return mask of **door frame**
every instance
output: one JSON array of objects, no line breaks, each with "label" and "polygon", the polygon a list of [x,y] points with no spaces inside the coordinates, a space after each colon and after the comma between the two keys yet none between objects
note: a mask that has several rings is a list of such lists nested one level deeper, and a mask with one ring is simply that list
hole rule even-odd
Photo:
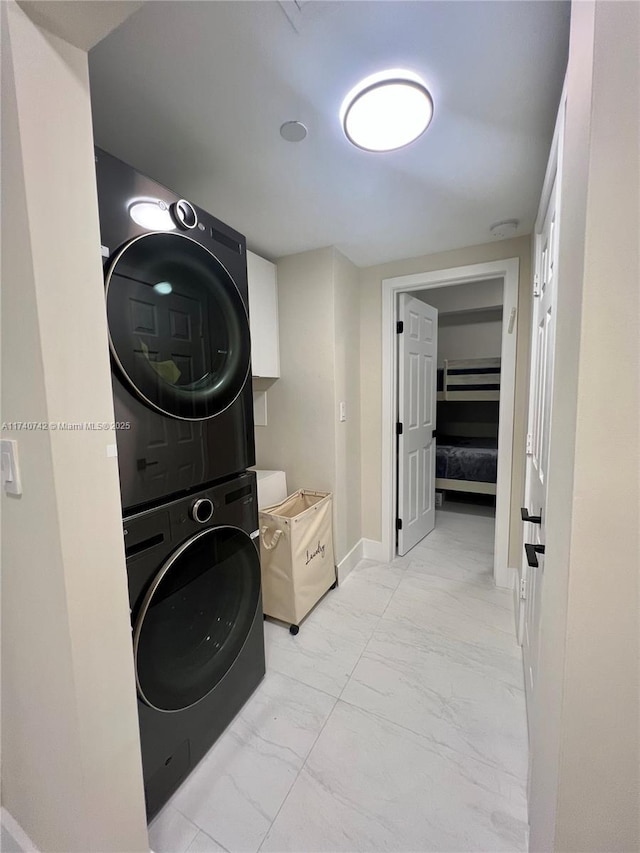
[{"label": "door frame", "polygon": [[494,582],[498,587],[512,588],[516,571],[508,566],[508,559],[511,495],[511,476],[513,453],[513,437],[519,272],[519,258],[488,262],[384,279],[382,286],[382,552],[387,562],[395,558],[395,506],[397,482],[397,464],[394,439],[395,435],[397,384],[397,348],[396,344],[397,298],[398,293],[431,289],[498,278],[503,278],[503,313],[501,359],[501,385],[499,411],[498,456],[495,539],[494,550]]}]

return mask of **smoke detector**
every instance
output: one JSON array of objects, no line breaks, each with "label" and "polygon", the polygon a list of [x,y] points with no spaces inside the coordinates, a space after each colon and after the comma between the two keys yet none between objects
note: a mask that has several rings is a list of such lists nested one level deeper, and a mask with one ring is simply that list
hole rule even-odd
[{"label": "smoke detector", "polygon": [[280,126],[280,134],[282,138],[289,142],[299,142],[305,139],[308,131],[305,125],[298,121],[287,121]]},{"label": "smoke detector", "polygon": [[519,220],[515,219],[510,219],[494,223],[490,228],[490,232],[492,236],[499,239],[503,239],[511,237],[516,233],[519,225]]}]

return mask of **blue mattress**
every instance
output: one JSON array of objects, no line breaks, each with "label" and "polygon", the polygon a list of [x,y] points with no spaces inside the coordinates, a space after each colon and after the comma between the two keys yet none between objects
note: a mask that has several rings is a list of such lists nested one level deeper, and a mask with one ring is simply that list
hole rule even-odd
[{"label": "blue mattress", "polygon": [[497,438],[465,438],[450,436],[439,436],[436,441],[436,477],[441,478],[491,483],[497,482]]}]

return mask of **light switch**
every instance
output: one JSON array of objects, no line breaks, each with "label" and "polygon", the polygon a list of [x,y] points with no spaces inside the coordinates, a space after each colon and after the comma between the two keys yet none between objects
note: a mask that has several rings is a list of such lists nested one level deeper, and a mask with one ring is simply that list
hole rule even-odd
[{"label": "light switch", "polygon": [[346,407],[346,401],[341,401],[339,405],[339,418],[340,422],[344,422],[347,420]]},{"label": "light switch", "polygon": [[16,440],[8,440],[2,439],[0,445],[2,486],[7,494],[21,495],[22,492],[18,456],[18,448]]}]

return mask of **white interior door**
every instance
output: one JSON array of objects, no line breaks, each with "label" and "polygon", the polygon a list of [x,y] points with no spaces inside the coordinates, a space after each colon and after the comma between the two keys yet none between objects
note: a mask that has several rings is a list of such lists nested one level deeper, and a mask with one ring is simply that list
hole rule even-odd
[{"label": "white interior door", "polygon": [[399,294],[398,357],[398,504],[397,508],[398,554],[403,555],[434,529],[435,523],[435,440],[437,360],[437,310],[407,294]]},{"label": "white interior door", "polygon": [[521,581],[519,586],[523,649],[527,703],[530,708],[535,689],[539,646],[540,607],[544,574],[545,520],[548,470],[555,330],[555,311],[557,284],[557,257],[558,235],[557,206],[557,181],[555,177],[540,231],[536,236],[531,371],[525,502],[522,512],[524,527],[524,542]]}]

